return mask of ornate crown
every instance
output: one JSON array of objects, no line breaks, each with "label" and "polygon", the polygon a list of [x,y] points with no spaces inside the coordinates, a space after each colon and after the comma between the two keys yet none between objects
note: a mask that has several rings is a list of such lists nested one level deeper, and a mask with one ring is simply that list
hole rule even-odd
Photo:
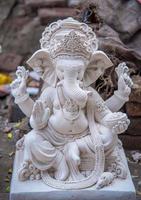
[{"label": "ornate crown", "polygon": [[61,55],[65,55],[74,56],[76,55],[82,57],[89,58],[91,54],[90,48],[89,50],[86,44],[86,40],[85,42],[77,33],[74,32],[76,31],[72,31],[67,35],[65,35],[63,40],[60,41],[58,45],[57,45],[51,49],[51,55],[53,58],[57,57]]},{"label": "ornate crown", "polygon": [[[49,27],[46,27],[44,33],[43,31],[42,37],[40,41],[42,50],[43,49],[48,50],[48,52],[50,52],[52,58],[56,58],[57,56],[64,55],[71,55],[80,56],[88,59],[94,51],[96,51],[98,47],[98,44],[95,33],[92,30],[88,25],[84,23],[80,23],[79,21],[75,20],[72,18],[66,18],[68,19],[60,20],[49,25]],[[56,41],[56,37],[57,33],[61,35],[61,39],[57,40]]]}]

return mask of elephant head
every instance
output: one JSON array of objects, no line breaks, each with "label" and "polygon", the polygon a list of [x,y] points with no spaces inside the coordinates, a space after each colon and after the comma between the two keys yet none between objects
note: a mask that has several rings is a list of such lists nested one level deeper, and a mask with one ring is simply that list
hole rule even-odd
[{"label": "elephant head", "polygon": [[91,57],[90,61],[81,57],[73,56],[60,56],[53,60],[51,58],[48,52],[44,50],[39,50],[27,61],[28,65],[29,65],[35,70],[39,68],[41,68],[43,72],[43,73],[41,77],[47,84],[51,86],[56,87],[57,83],[61,82],[62,85],[65,93],[68,97],[75,101],[78,105],[83,106],[84,106],[87,101],[88,91],[86,88],[93,83],[98,79],[100,75],[104,73],[105,69],[112,66],[112,62],[110,60],[106,55],[106,54],[101,51],[96,51]]},{"label": "elephant head", "polygon": [[61,83],[63,87],[64,92],[69,98],[73,100],[79,105],[83,107],[86,104],[87,100],[87,91],[83,89],[82,90],[81,82],[83,79],[87,64],[82,58],[74,57],[59,57],[55,60],[56,72],[57,76],[61,81]]}]

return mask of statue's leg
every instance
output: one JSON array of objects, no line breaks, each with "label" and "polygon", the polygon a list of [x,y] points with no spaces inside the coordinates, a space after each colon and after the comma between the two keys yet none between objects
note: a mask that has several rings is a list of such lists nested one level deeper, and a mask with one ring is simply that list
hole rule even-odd
[{"label": "statue's leg", "polygon": [[114,177],[125,178],[127,174],[125,165],[120,155],[119,151],[118,142],[118,138],[116,134],[113,134],[111,130],[105,127],[101,126],[100,131],[101,137],[104,145],[105,157],[105,170],[109,172],[113,173]]},{"label": "statue's leg", "polygon": [[88,135],[84,137],[76,140],[76,142],[78,146],[81,156],[82,161],[81,163],[82,171],[83,175],[87,177],[88,176],[89,176],[94,168],[95,153],[95,149],[92,139],[90,135]]},{"label": "statue's leg", "polygon": [[60,180],[64,180],[67,178],[68,174],[68,167],[65,159],[62,153],[58,150],[48,141],[42,137],[41,132],[39,133],[36,131],[32,130],[32,131],[28,133],[25,137],[24,144],[24,157],[22,166],[19,172],[19,177],[21,177],[20,179],[22,180],[23,171],[25,171],[25,167],[27,169],[31,162],[37,169],[38,169],[41,171],[50,169],[51,167],[55,169],[55,178]]},{"label": "statue's leg", "polygon": [[80,152],[78,147],[75,141],[73,142],[68,143],[65,147],[65,156],[69,167],[70,173],[70,178],[73,180],[79,180],[83,178],[84,178],[82,174],[81,174],[79,170],[80,160]]}]

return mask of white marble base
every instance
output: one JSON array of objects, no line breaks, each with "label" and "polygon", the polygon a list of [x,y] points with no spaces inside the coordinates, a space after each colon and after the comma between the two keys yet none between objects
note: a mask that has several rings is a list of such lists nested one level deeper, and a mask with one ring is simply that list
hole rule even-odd
[{"label": "white marble base", "polygon": [[[135,190],[128,167],[127,165],[128,176],[126,180],[121,180],[117,179],[109,186],[99,190],[96,190],[94,185],[93,187],[81,190],[61,190],[52,188],[44,184],[43,181],[31,181],[21,182],[18,180],[17,173],[17,167],[19,166],[22,159],[22,154],[19,152],[16,153],[12,180],[11,185],[10,200],[77,200],[108,200],[134,200],[136,199]],[[123,150],[121,150],[121,154],[122,153],[126,163],[127,163]]]}]

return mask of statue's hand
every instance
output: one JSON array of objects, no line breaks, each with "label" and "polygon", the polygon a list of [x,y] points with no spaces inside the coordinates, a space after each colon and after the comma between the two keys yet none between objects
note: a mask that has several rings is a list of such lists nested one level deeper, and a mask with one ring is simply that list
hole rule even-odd
[{"label": "statue's hand", "polygon": [[129,125],[130,121],[128,118],[127,120],[122,122],[123,121],[119,121],[117,125],[116,125],[112,128],[112,132],[116,134],[120,134],[126,131]]},{"label": "statue's hand", "polygon": [[127,117],[123,120],[121,120],[117,121],[117,124],[113,126],[112,131],[114,134],[120,134],[126,131],[130,123],[130,121]]},{"label": "statue's hand", "polygon": [[22,66],[18,66],[16,73],[17,78],[12,82],[10,86],[11,86],[11,92],[14,97],[19,97],[24,95],[25,93],[26,95],[26,81],[28,77],[28,70],[27,70]]},{"label": "statue's hand", "polygon": [[129,96],[131,92],[131,87],[132,89],[133,84],[132,80],[129,75],[129,70],[127,66],[126,67],[126,63],[123,62],[122,64],[121,62],[115,70],[118,76],[118,93],[120,96],[124,98],[125,96],[125,98]]},{"label": "statue's hand", "polygon": [[[122,95],[126,97],[128,97],[129,96],[131,92],[131,87],[130,89],[129,85],[126,84],[125,79],[124,80],[125,75],[121,75],[118,80],[118,91],[121,95],[122,97]],[[130,77],[128,76],[129,81],[130,81]]]},{"label": "statue's hand", "polygon": [[45,109],[41,101],[39,100],[37,100],[34,105],[33,107],[32,114],[30,120],[30,124],[33,129],[40,129],[44,127],[47,123],[48,120],[50,116],[50,109],[48,108]]},{"label": "statue's hand", "polygon": [[103,121],[101,121],[103,125],[111,129],[114,134],[120,134],[126,131],[130,123],[130,121],[125,113],[120,112],[116,112],[114,113],[110,113],[105,116],[102,120]]}]

